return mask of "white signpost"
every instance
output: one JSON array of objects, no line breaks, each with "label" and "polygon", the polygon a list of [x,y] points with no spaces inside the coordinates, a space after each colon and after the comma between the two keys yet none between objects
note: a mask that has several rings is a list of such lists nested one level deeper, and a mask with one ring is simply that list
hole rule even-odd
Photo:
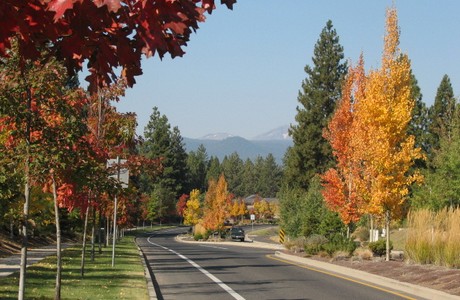
[{"label": "white signpost", "polygon": [[[122,188],[127,188],[129,180],[129,170],[126,168],[120,168],[120,164],[125,164],[127,159],[121,159],[118,157],[115,159],[107,159],[107,168],[115,167],[116,169],[115,174],[109,175],[109,178],[114,178],[117,183],[121,183]],[[112,256],[112,267],[114,267],[115,261],[115,252],[116,238],[117,230],[116,232],[117,224],[117,194],[115,194],[114,199],[114,206],[113,229],[113,234],[112,241],[113,239]]]},{"label": "white signpost", "polygon": [[250,217],[250,218],[252,225],[252,230],[250,231],[253,231],[253,226],[255,218],[255,214],[251,214]]}]

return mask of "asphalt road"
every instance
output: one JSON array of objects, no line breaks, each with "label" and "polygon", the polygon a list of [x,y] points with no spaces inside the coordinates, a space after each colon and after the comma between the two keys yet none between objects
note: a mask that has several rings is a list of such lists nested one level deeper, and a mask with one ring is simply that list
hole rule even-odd
[{"label": "asphalt road", "polygon": [[158,299],[277,299],[319,299],[323,300],[334,299],[414,299],[399,294],[376,288],[308,269],[300,266],[277,260],[273,255],[273,250],[269,250],[225,245],[208,245],[178,242],[173,239],[178,233],[182,233],[187,229],[181,228],[158,231],[154,235],[138,238],[137,242],[145,254],[153,272]]}]

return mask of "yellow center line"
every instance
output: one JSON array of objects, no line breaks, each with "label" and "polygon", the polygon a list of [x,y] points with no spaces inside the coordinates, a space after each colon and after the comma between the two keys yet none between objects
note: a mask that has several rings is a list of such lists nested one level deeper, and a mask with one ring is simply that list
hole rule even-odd
[{"label": "yellow center line", "polygon": [[287,260],[280,258],[275,257],[272,255],[266,255],[267,258],[279,261],[306,269],[317,272],[321,273],[338,278],[339,278],[352,282],[369,287],[395,295],[405,299],[412,300],[418,300],[415,298],[413,298],[406,295],[401,294],[397,292],[390,290],[371,284],[340,275],[330,272],[315,268],[307,266],[303,264],[297,263]]}]

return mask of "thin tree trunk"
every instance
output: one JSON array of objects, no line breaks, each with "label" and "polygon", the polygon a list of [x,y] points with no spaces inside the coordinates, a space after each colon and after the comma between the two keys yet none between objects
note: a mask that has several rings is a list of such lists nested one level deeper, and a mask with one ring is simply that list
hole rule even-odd
[{"label": "thin tree trunk", "polygon": [[92,222],[91,239],[91,262],[94,262],[95,256],[95,234],[96,220],[96,216],[95,209],[96,208],[92,207]]},{"label": "thin tree trunk", "polygon": [[390,212],[388,209],[385,213],[385,218],[386,236],[386,261],[390,261],[390,223]]},{"label": "thin tree trunk", "polygon": [[370,219],[370,242],[375,242],[374,237],[374,231],[373,216],[372,214],[369,215]]},{"label": "thin tree trunk", "polygon": [[[26,124],[26,153],[25,158],[24,177],[25,181],[24,190],[24,195],[25,199],[23,208],[22,231],[21,257],[20,266],[20,274],[18,292],[18,300],[23,300],[25,293],[25,282],[27,262],[28,230],[27,232],[28,224],[29,213],[30,199],[30,143],[31,121],[31,116],[28,114]],[[31,111],[32,97],[30,88],[27,88],[27,109],[30,114]]]},{"label": "thin tree trunk", "polygon": [[88,205],[86,209],[85,218],[83,235],[82,248],[81,263],[81,267],[80,271],[82,278],[84,275],[85,260],[86,240],[87,232],[88,218],[90,202],[90,199],[88,199]]},{"label": "thin tree trunk", "polygon": [[107,248],[109,246],[110,236],[110,219],[107,215],[106,220],[106,240],[105,243]]},{"label": "thin tree trunk", "polygon": [[18,294],[18,300],[23,300],[25,293],[25,283],[27,260],[28,233],[27,231],[28,223],[28,219],[30,200],[30,190],[29,167],[27,161],[25,176],[25,186],[24,190],[25,194],[25,199],[23,211],[22,228],[22,236],[21,253],[20,270],[19,287]]},{"label": "thin tree trunk", "polygon": [[54,207],[55,212],[56,234],[56,245],[57,265],[56,278],[55,291],[55,295],[54,300],[61,300],[61,280],[62,268],[61,245],[61,237],[60,218],[59,209],[57,199],[56,184],[55,179],[53,174],[52,179],[53,184],[52,187],[53,191]]},{"label": "thin tree trunk", "polygon": [[102,213],[102,209],[99,209],[99,213],[98,232],[98,240],[99,254],[102,254],[102,234],[101,229],[103,224]]}]

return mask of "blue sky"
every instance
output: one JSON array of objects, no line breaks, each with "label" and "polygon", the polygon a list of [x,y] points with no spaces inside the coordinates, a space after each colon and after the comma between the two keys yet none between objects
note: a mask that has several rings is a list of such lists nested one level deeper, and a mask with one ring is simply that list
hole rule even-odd
[{"label": "blue sky", "polygon": [[433,102],[437,88],[444,74],[449,74],[456,95],[460,95],[460,0],[401,0],[397,1],[385,0],[321,0],[238,0],[233,12],[220,5],[192,37],[182,58],[166,58],[162,61],[155,57],[143,61],[143,75],[137,78],[137,83],[116,106],[120,112],[132,111],[137,113],[139,126],[138,133],[142,134],[154,106],[167,116],[172,126],[178,126],[183,137],[197,138],[209,133],[224,132],[250,138],[277,127],[295,122],[298,93],[306,76],[304,65],[312,65],[313,48],[327,20],[331,19],[340,39],[346,59],[356,62],[360,53],[364,53],[366,68],[379,68],[382,51],[386,8],[394,4],[398,10],[399,24],[401,29],[400,48],[411,58],[413,71],[421,88],[424,101],[430,106]]}]

